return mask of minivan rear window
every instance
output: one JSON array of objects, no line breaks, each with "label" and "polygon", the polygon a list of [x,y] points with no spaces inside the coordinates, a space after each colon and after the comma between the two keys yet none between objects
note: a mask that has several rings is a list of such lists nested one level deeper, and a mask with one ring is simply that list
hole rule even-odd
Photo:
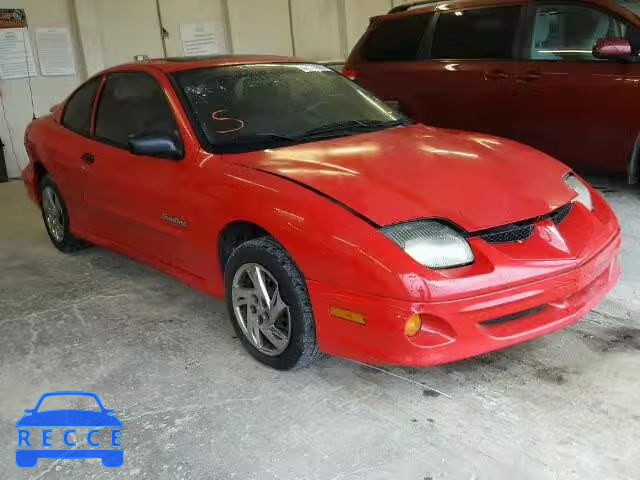
[{"label": "minivan rear window", "polygon": [[368,36],[363,46],[363,55],[366,60],[373,61],[400,61],[416,59],[419,47],[431,14],[421,14],[387,19],[376,25]]},{"label": "minivan rear window", "polygon": [[508,6],[467,10],[453,11],[440,14],[435,30],[431,48],[430,57],[436,59],[511,59],[513,55],[513,49],[521,6]]}]

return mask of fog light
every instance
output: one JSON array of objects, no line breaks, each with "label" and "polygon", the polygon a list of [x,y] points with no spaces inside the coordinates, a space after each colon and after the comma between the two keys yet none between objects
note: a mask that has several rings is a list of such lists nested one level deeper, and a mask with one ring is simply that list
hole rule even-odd
[{"label": "fog light", "polygon": [[405,335],[410,336],[414,336],[420,331],[422,324],[421,318],[419,314],[412,314],[408,319],[405,325]]}]

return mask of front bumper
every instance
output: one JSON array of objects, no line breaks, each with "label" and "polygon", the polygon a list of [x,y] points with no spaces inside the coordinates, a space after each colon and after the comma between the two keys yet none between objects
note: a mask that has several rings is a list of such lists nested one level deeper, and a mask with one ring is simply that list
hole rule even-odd
[{"label": "front bumper", "polygon": [[[338,289],[308,279],[308,286],[316,320],[318,341],[321,350],[326,353],[367,363],[414,366],[427,366],[452,362],[526,341],[551,332],[577,321],[596,305],[617,284],[621,271],[617,257],[621,244],[620,232],[595,255],[573,269],[528,283],[477,296],[449,301],[421,303],[409,302]],[[329,312],[332,306],[364,314],[366,318],[366,324],[359,324],[331,316]],[[419,334],[408,338],[404,332],[405,321],[414,313],[421,314],[423,322]]]}]

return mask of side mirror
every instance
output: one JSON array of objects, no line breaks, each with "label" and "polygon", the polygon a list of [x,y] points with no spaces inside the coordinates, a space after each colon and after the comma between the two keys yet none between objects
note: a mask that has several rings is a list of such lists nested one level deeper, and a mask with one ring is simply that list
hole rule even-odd
[{"label": "side mirror", "polygon": [[599,38],[593,48],[592,52],[594,57],[603,59],[612,58],[620,58],[629,57],[632,53],[632,48],[630,43],[627,39],[621,38]]},{"label": "side mirror", "polygon": [[164,132],[158,132],[130,136],[128,142],[130,152],[136,155],[154,156],[164,158],[172,159],[176,160],[182,158],[183,154],[182,146],[178,139],[172,134]]},{"label": "side mirror", "polygon": [[24,411],[25,413],[29,413],[30,414],[34,412],[34,409],[25,409]]}]

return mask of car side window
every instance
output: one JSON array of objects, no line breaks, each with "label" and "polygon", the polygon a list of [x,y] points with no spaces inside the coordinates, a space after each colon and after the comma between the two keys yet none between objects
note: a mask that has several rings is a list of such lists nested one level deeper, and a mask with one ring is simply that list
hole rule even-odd
[{"label": "car side window", "polygon": [[572,3],[566,4],[538,4],[536,11],[530,48],[530,59],[539,60],[608,61],[604,59],[598,59],[592,55],[592,50],[598,39],[603,38],[620,38],[625,37],[625,25],[617,18],[601,10],[587,6]]},{"label": "car side window", "polygon": [[418,50],[428,23],[432,16],[431,14],[420,14],[388,19],[384,20],[374,28],[365,41],[362,49],[364,58],[369,61],[398,61],[415,60],[418,54]]},{"label": "car side window", "polygon": [[431,46],[430,58],[437,59],[513,59],[513,51],[521,9],[520,5],[466,10],[459,10],[440,13],[435,29]]},{"label": "car side window", "polygon": [[76,91],[66,104],[62,118],[62,125],[80,134],[87,136],[90,134],[90,125],[94,99],[102,78],[100,76],[89,81]]},{"label": "car side window", "polygon": [[163,90],[155,79],[149,75],[141,72],[118,72],[109,74],[101,95],[97,111],[95,134],[96,138],[121,147],[127,147],[129,136],[158,132],[169,133],[178,136],[178,129],[176,121]]}]

